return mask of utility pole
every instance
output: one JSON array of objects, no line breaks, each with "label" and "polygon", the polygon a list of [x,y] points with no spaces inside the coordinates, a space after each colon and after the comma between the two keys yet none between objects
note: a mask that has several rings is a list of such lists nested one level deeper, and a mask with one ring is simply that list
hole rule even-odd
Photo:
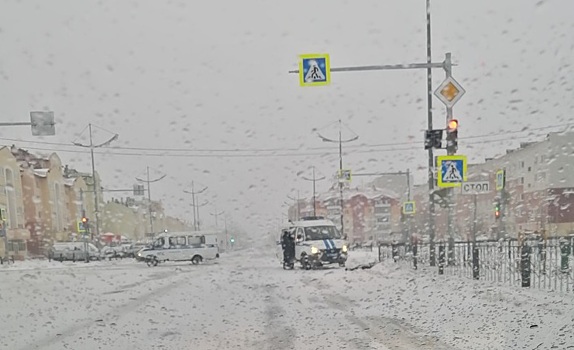
[{"label": "utility pole", "polygon": [[[353,137],[345,140],[342,139],[342,123],[339,118],[339,127],[338,140],[333,140],[325,137],[320,134],[317,135],[325,142],[338,143],[339,147],[339,175],[338,177],[342,177],[343,167],[342,144],[354,141],[358,139],[358,134]],[[341,210],[340,214],[341,234],[345,238],[344,227],[344,207],[343,186],[343,182],[341,178],[338,179],[339,184],[340,200],[340,210]]]},{"label": "utility pole", "polygon": [[99,237],[100,233],[100,218],[99,216],[100,212],[99,210],[98,189],[100,185],[97,180],[96,175],[94,149],[104,147],[108,145],[112,142],[118,139],[119,135],[116,134],[108,140],[100,144],[95,145],[93,141],[92,128],[92,123],[88,124],[89,138],[89,144],[85,145],[77,142],[72,142],[72,144],[79,147],[90,148],[92,175],[92,180],[94,200],[94,206],[96,236]]},{"label": "utility pole", "polygon": [[299,220],[301,215],[300,200],[300,191],[297,191],[297,196],[298,197],[294,198],[290,196],[287,196],[288,199],[292,200],[296,203],[297,213],[295,220]]},{"label": "utility pole", "polygon": [[[193,215],[194,221],[194,229],[195,231],[199,231],[199,206],[195,204],[198,203],[198,201],[196,201],[196,196],[206,191],[209,188],[206,186],[199,191],[195,191],[194,182],[195,181],[192,181],[191,186],[191,191],[184,190],[184,193],[191,194],[192,198]],[[207,204],[207,203],[207,202],[201,205],[202,206]]]},{"label": "utility pole", "polygon": [[227,218],[228,217],[224,216],[224,223],[225,239],[225,246],[226,250],[227,250],[229,242],[228,236],[227,223]]},{"label": "utility pole", "polygon": [[150,180],[150,169],[148,165],[146,168],[146,179],[144,180],[145,179],[136,178],[137,181],[147,183],[148,201],[148,211],[150,227],[150,233],[152,236],[152,240],[155,235],[154,234],[153,220],[152,213],[151,189],[151,188],[150,184],[161,180],[167,176],[165,174],[160,177],[153,180]]},{"label": "utility pole", "polygon": [[[434,160],[433,149],[432,147],[428,149],[428,185],[429,193],[428,228],[430,244],[430,266],[436,266],[435,240],[435,205],[433,192],[434,190],[434,171],[435,167]],[[427,124],[428,130],[433,130],[432,100],[433,96],[432,85],[432,69],[430,65],[432,61],[431,40],[431,21],[430,0],[426,0],[426,46],[427,66],[427,88]]]},{"label": "utility pole", "polygon": [[224,211],[218,212],[216,207],[215,210],[212,214],[211,212],[210,215],[214,216],[215,222],[216,231],[218,228],[218,216],[223,214],[225,213]]},{"label": "utility pole", "polygon": [[316,178],[315,169],[314,165],[312,168],[312,178],[302,177],[303,179],[308,181],[312,181],[313,185],[313,216],[317,217],[316,208],[316,181],[324,180],[326,176],[322,176],[318,178]]}]

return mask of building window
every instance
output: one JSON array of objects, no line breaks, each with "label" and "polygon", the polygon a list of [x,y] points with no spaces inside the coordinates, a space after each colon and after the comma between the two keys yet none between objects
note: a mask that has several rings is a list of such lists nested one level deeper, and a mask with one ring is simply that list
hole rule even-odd
[{"label": "building window", "polygon": [[524,177],[521,177],[520,181],[522,185],[523,183],[524,185]]},{"label": "building window", "polygon": [[528,167],[528,172],[531,172],[532,168],[530,167]]},{"label": "building window", "polygon": [[11,169],[5,169],[6,178],[5,176],[6,182],[6,186],[14,186],[13,181],[13,173]]},{"label": "building window", "polygon": [[525,166],[525,165],[524,161],[521,161],[520,164],[520,168],[524,168]]}]

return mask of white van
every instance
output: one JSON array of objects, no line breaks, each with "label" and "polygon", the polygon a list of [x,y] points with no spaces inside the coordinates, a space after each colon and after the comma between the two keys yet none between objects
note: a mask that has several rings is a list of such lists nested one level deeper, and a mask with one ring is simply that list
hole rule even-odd
[{"label": "white van", "polygon": [[[48,253],[50,258],[54,260],[62,261],[66,260],[75,261],[80,261],[85,260],[86,256],[86,243],[81,241],[77,241],[73,242],[57,242],[53,244]],[[88,252],[88,256],[89,260],[100,260],[100,252],[96,246],[90,242],[87,244]]]},{"label": "white van", "polygon": [[309,217],[293,223],[290,228],[291,232],[295,234],[296,239],[295,250],[295,259],[300,262],[303,269],[309,269],[335,263],[344,268],[348,255],[348,244],[335,225],[332,221],[319,217]]},{"label": "white van", "polygon": [[157,237],[151,245],[140,250],[137,254],[138,260],[143,260],[150,266],[156,266],[158,263],[168,261],[190,261],[194,264],[198,264],[203,261],[219,258],[219,250],[216,244],[206,244],[206,236],[198,232],[191,231],[189,232],[179,232],[163,233]]}]

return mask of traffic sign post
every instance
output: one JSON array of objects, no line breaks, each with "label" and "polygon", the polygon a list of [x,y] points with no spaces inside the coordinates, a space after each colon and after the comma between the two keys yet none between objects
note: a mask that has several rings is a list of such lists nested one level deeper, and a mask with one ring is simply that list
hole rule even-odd
[{"label": "traffic sign post", "polygon": [[299,64],[299,77],[300,85],[304,87],[307,86],[322,86],[330,84],[330,60],[328,54],[306,54],[300,55]]},{"label": "traffic sign post", "polygon": [[[452,108],[465,92],[463,88],[451,76],[452,68],[451,53],[446,53],[444,62],[431,62],[430,47],[429,43],[428,56],[427,63],[421,63],[385,65],[357,66],[330,68],[328,55],[325,60],[325,71],[313,69],[310,61],[306,65],[305,60],[315,59],[317,66],[321,67],[320,62],[316,60],[325,55],[302,55],[299,64],[299,70],[292,70],[288,73],[298,73],[301,86],[326,85],[330,83],[330,72],[350,72],[363,71],[388,70],[427,69],[429,106],[428,131],[432,131],[432,116],[430,110],[430,103],[432,103],[430,71],[434,68],[441,68],[445,71],[447,78],[439,90],[440,98],[447,107],[447,121],[453,119],[452,114]],[[435,227],[434,220],[435,206],[433,194],[434,184],[433,171],[435,166],[432,147],[428,147],[428,155],[429,170],[428,175],[429,197],[429,221],[430,251],[430,265],[435,267]],[[311,81],[305,82],[309,71],[317,73],[315,77],[311,76]],[[449,231],[452,237],[452,223],[449,223]],[[430,33],[430,18],[428,18],[428,29]],[[324,73],[323,77],[318,73]],[[451,205],[448,211],[452,211]]]},{"label": "traffic sign post", "polygon": [[495,175],[495,187],[497,192],[499,192],[500,204],[498,215],[499,222],[498,230],[497,239],[503,238],[506,234],[505,229],[505,218],[507,201],[506,180],[506,169],[499,169]]}]

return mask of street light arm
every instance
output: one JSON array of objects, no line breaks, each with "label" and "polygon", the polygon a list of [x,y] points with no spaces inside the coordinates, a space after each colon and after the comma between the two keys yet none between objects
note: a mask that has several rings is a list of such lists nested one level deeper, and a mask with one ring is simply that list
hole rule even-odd
[{"label": "street light arm", "polygon": [[89,145],[85,145],[77,142],[72,142],[72,144],[79,147],[90,148],[90,146]]},{"label": "street light arm", "polygon": [[152,183],[157,182],[161,180],[167,176],[168,175],[164,175],[159,178],[154,180],[150,180],[149,182]]},{"label": "street light arm", "polygon": [[350,142],[355,141],[360,138],[358,137],[360,136],[354,136],[353,138],[345,140],[335,140],[325,137],[318,133],[318,137],[322,139],[322,141],[326,142],[337,143],[346,143]]},{"label": "street light arm", "polygon": [[323,177],[312,179],[313,178],[302,177],[302,179],[309,181],[317,181],[326,179],[326,177],[322,176]]},{"label": "street light arm", "polygon": [[95,145],[92,147],[97,148],[103,147],[108,145],[112,142],[118,139],[119,138],[119,134],[115,134],[114,136],[105,142],[102,143],[98,145]]}]

